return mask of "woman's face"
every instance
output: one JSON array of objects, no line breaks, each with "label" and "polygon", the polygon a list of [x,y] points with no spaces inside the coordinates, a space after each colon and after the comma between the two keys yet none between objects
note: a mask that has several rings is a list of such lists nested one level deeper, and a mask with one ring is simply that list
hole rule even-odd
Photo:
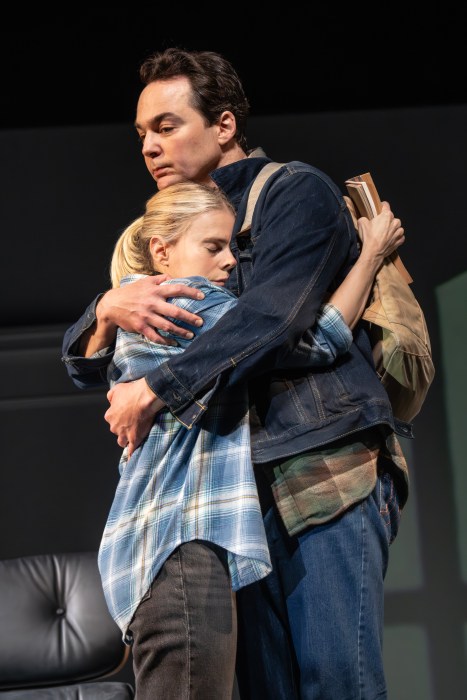
[{"label": "woman's face", "polygon": [[231,210],[227,207],[217,210],[211,210],[195,217],[190,225],[177,241],[164,244],[165,251],[164,272],[171,277],[176,278],[198,275],[206,278],[217,285],[223,286],[226,282],[232,269],[236,264],[236,260],[230,251],[230,243],[235,217]]}]

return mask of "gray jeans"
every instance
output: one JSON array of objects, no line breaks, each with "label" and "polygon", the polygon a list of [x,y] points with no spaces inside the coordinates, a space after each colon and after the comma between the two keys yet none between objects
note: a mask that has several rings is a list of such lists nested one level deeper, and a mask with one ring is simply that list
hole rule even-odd
[{"label": "gray jeans", "polygon": [[133,638],[133,662],[136,685],[136,700],[231,700],[234,686],[237,631],[235,598],[232,592],[225,550],[208,542],[193,541],[181,545],[167,560],[136,612],[130,627]]}]

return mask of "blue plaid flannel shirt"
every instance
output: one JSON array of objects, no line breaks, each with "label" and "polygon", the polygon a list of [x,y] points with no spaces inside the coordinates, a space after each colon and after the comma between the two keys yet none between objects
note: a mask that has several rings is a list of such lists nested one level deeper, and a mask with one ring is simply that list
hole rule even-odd
[{"label": "blue plaid flannel shirt", "polygon": [[[247,392],[244,386],[217,392],[202,419],[189,430],[167,410],[159,412],[148,436],[128,460],[126,448],[119,462],[120,477],[100,544],[98,560],[105,597],[111,614],[122,630],[124,642],[131,643],[128,628],[136,609],[167,558],[181,544],[195,539],[213,542],[226,550],[233,591],[266,576],[272,570],[251,459]],[[177,337],[178,346],[166,346],[149,341],[144,336],[118,329],[114,355],[108,371],[109,385],[141,378],[148,370],[164,362],[174,353],[182,352],[189,341]],[[195,335],[212,327],[220,317],[236,303],[236,297],[231,292],[200,277],[169,280],[163,284],[182,282],[201,289],[206,297],[200,301],[182,297],[172,298],[172,302],[203,317],[204,323],[200,329],[194,329]],[[336,353],[344,352],[351,342],[351,334],[335,307],[324,305],[313,338],[310,362],[332,361]],[[132,283],[142,275],[124,277],[122,284]]]}]

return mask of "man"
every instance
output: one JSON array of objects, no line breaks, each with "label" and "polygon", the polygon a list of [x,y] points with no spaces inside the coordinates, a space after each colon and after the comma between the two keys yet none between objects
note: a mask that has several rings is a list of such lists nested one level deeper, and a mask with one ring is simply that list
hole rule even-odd
[{"label": "man", "polygon": [[[401,508],[407,499],[407,468],[398,443],[389,400],[374,370],[368,338],[363,327],[356,326],[351,350],[331,367],[313,371],[296,361],[300,342],[313,325],[322,300],[338,286],[358,257],[357,235],[340,189],[322,172],[303,162],[287,163],[270,178],[259,198],[249,233],[238,236],[251,183],[268,159],[259,150],[248,154],[245,133],[249,105],[233,67],[218,54],[169,49],[150,58],[140,67],[144,86],[137,104],[136,124],[146,165],[160,190],[185,178],[221,187],[238,212],[231,246],[238,263],[227,285],[239,298],[238,305],[184,352],[136,382],[119,385],[108,392],[110,406],[105,417],[120,446],[132,452],[146,436],[157,412],[164,407],[189,428],[208,410],[210,398],[220,388],[248,380],[251,405],[252,454],[274,572],[238,593],[239,625],[237,676],[242,699],[262,698],[339,700],[344,697],[385,698],[386,694],[382,659],[383,587],[389,545],[397,533]],[[149,339],[162,342],[156,329],[168,330],[171,311],[154,277],[119,290],[111,290],[93,302],[81,320],[67,331],[62,350],[69,374],[79,387],[101,384],[118,326],[145,334]]]}]

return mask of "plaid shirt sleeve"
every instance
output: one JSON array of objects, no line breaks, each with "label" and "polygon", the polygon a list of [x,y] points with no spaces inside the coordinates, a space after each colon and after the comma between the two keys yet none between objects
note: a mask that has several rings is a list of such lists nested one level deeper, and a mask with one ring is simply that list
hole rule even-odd
[{"label": "plaid shirt sleeve", "polygon": [[316,322],[311,331],[304,337],[304,341],[309,345],[310,361],[310,365],[315,366],[332,364],[336,358],[349,350],[353,339],[352,332],[345,322],[341,313],[336,307],[329,303],[323,304],[318,313]]}]

